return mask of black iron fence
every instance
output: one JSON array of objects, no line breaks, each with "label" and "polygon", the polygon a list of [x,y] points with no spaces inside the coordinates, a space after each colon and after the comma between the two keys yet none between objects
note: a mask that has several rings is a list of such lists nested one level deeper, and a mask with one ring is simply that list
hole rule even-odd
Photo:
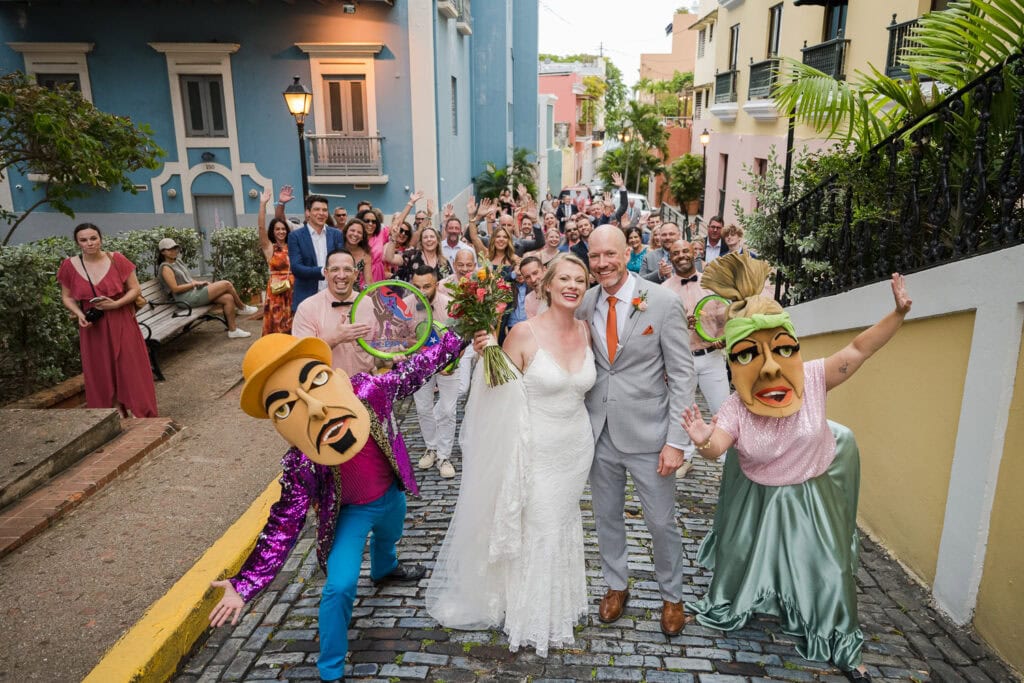
[{"label": "black iron fence", "polygon": [[900,23],[895,22],[897,14],[893,14],[891,22],[887,28],[889,33],[889,40],[885,71],[886,75],[892,78],[905,79],[909,78],[909,72],[902,60],[904,50],[917,44],[911,36],[911,32],[918,23],[918,19],[914,19]]},{"label": "black iron fence", "polygon": [[886,279],[892,272],[912,272],[1024,243],[1024,54],[1017,54],[957,91],[922,116],[907,123],[863,157],[853,158],[846,169],[835,173],[780,211],[780,240],[770,257],[783,270],[788,303],[806,301]]},{"label": "black iron fence", "polygon": [[750,73],[748,91],[748,99],[766,99],[771,97],[775,83],[779,60],[776,58],[771,58],[757,63],[750,63]]},{"label": "black iron fence", "polygon": [[849,40],[840,37],[809,47],[805,44],[801,49],[804,63],[821,71],[839,80],[845,80],[845,60],[846,52]]},{"label": "black iron fence", "polygon": [[737,102],[737,69],[716,74],[715,79],[715,90],[714,103],[716,104]]}]

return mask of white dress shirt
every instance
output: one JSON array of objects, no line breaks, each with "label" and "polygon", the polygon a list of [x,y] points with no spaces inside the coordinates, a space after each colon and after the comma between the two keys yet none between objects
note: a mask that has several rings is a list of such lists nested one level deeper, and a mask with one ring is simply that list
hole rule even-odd
[{"label": "white dress shirt", "polygon": [[[325,268],[327,255],[327,229],[326,224],[319,233],[311,226],[307,225],[314,250],[318,267],[322,270]],[[318,281],[318,291],[324,290],[327,286],[326,278]]]}]

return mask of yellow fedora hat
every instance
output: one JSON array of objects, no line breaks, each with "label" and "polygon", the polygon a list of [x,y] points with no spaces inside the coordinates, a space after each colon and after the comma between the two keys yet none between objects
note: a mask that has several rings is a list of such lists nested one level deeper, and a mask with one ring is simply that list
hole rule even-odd
[{"label": "yellow fedora hat", "polygon": [[332,356],[329,345],[319,338],[311,337],[299,338],[288,334],[274,333],[263,336],[253,343],[243,358],[242,369],[244,381],[241,394],[240,405],[245,414],[258,418],[268,418],[263,399],[263,390],[267,380],[279,366],[295,358],[307,357],[319,360],[330,366],[332,362]]}]

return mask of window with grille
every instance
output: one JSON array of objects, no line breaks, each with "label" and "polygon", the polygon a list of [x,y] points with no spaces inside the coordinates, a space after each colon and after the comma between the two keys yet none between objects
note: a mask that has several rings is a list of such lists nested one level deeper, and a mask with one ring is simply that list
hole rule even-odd
[{"label": "window with grille", "polygon": [[457,78],[453,76],[451,78],[451,129],[453,137],[458,135],[458,89]]},{"label": "window with grille", "polygon": [[188,137],[227,137],[227,128],[225,112],[223,80],[220,75],[184,75],[180,77],[186,132]]},{"label": "window with grille", "polygon": [[73,90],[77,92],[81,92],[81,79],[78,73],[36,73],[36,80],[38,85],[51,90],[55,90],[60,86],[66,85],[70,84]]},{"label": "window with grille", "polygon": [[367,135],[367,117],[366,78],[361,75],[325,75],[323,79],[323,91],[325,99],[326,119],[326,132],[359,135]]},{"label": "window with grille", "polygon": [[704,57],[705,53],[706,39],[706,29],[701,29],[698,34],[697,53],[697,57],[700,58]]},{"label": "window with grille", "polygon": [[776,57],[779,53],[781,23],[783,4],[780,3],[769,8],[769,27],[768,38],[767,57]]}]

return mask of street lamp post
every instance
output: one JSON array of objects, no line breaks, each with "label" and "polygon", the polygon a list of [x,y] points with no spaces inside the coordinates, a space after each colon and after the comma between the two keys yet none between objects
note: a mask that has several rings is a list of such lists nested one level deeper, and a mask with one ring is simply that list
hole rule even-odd
[{"label": "street lamp post", "polygon": [[707,146],[710,140],[710,136],[709,131],[705,128],[699,136],[699,140],[702,146],[702,181],[699,205],[699,214],[703,219],[705,198],[706,176],[706,154]]},{"label": "street lamp post", "polygon": [[309,194],[307,164],[304,140],[304,121],[310,110],[312,99],[312,93],[301,84],[299,76],[294,76],[292,84],[287,87],[283,94],[290,114],[294,116],[297,127],[299,146],[302,193],[304,203]]}]

